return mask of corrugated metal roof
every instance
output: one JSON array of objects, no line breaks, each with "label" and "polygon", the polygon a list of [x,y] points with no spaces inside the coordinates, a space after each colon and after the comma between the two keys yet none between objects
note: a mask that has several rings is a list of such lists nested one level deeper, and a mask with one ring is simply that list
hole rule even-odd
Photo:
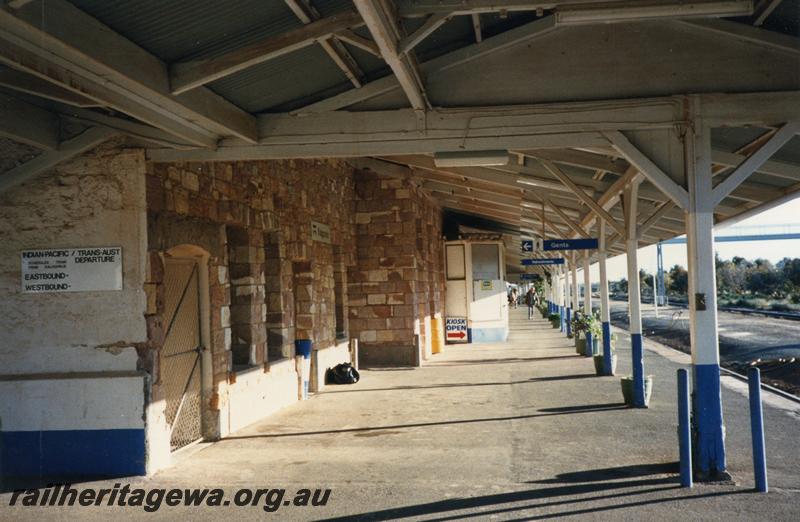
[{"label": "corrugated metal roof", "polygon": [[353,87],[344,74],[318,45],[313,45],[292,53],[244,70],[216,81],[208,85],[213,90],[249,112],[261,112],[273,107],[301,98],[313,99],[320,92],[341,86],[340,92]]},{"label": "corrugated metal roof", "polygon": [[[72,0],[73,4],[168,63],[195,56],[207,54],[216,50],[227,50],[249,40],[281,33],[304,25],[282,0],[228,0],[211,2],[192,0]],[[325,15],[352,8],[350,0],[325,0],[316,2],[315,6]]]}]

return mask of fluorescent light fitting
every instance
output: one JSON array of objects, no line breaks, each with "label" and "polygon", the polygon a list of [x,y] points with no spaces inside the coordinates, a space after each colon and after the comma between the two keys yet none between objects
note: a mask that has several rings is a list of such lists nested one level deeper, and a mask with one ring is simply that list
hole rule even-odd
[{"label": "fluorescent light fitting", "polygon": [[752,0],[721,0],[723,1],[693,2],[680,2],[676,1],[664,2],[654,2],[644,5],[632,5],[617,7],[608,6],[602,7],[578,7],[556,11],[556,25],[574,25],[598,23],[608,23],[649,20],[669,18],[720,17],[743,16],[750,16],[754,9]]},{"label": "fluorescent light fitting", "polygon": [[485,151],[468,151],[438,152],[434,154],[434,164],[438,167],[471,167],[498,166],[507,165],[509,161],[509,154],[507,150],[489,150]]}]

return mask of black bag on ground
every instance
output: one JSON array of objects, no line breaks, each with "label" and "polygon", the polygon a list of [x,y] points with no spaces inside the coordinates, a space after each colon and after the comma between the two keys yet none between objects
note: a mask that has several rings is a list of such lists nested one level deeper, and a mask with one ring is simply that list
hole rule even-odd
[{"label": "black bag on ground", "polygon": [[342,363],[333,368],[329,368],[326,373],[326,382],[329,384],[353,384],[358,382],[360,378],[359,372],[349,363]]}]

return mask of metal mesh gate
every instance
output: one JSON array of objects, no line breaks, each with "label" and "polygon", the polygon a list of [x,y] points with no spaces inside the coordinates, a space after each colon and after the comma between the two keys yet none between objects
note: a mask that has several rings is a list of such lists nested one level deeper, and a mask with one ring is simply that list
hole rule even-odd
[{"label": "metal mesh gate", "polygon": [[202,438],[201,420],[200,317],[198,275],[198,264],[192,260],[175,259],[167,258],[165,265],[165,306],[164,325],[166,333],[163,347],[160,354],[160,368],[161,382],[166,402],[166,418],[171,430],[171,447],[173,451]]}]

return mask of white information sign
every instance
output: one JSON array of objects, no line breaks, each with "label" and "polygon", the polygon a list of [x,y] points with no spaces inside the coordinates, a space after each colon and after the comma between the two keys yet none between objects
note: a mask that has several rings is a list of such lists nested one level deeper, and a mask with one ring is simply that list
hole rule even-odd
[{"label": "white information sign", "polygon": [[70,292],[89,291],[122,290],[122,247],[88,247],[80,248],[29,250],[21,251],[21,281],[23,293]]},{"label": "white information sign", "polygon": [[445,317],[445,333],[446,341],[451,342],[468,342],[467,323],[467,318],[463,317]]},{"label": "white information sign", "polygon": [[331,234],[329,226],[319,222],[311,221],[311,230],[312,240],[330,244],[331,242]]}]

